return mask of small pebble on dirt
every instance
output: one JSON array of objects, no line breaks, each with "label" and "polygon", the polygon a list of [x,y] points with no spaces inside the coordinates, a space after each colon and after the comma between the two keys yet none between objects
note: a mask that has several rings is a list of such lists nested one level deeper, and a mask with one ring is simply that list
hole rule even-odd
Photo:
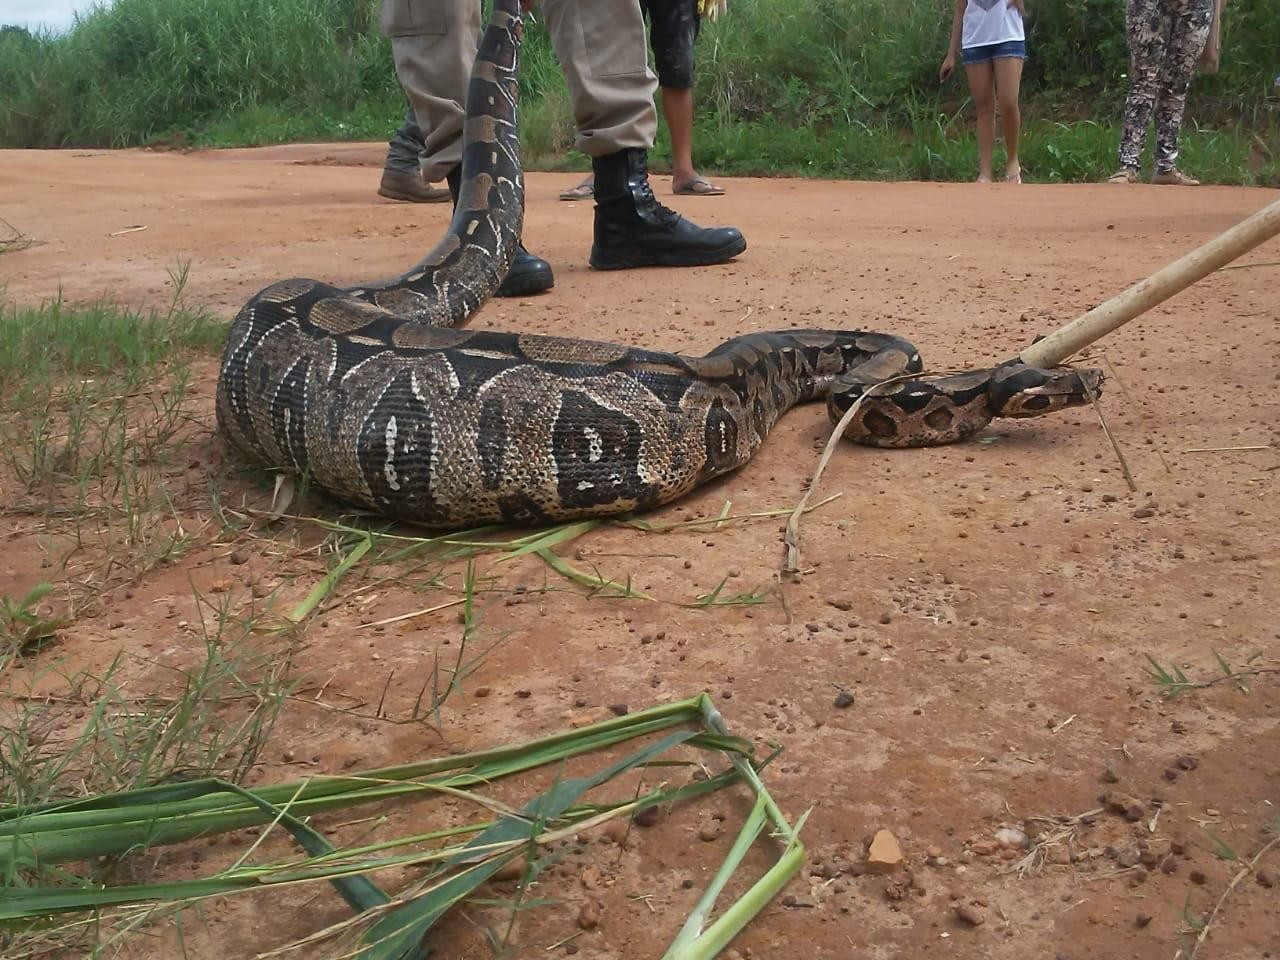
[{"label": "small pebble on dirt", "polygon": [[1139,913],[1135,919],[1136,924],[1139,928],[1146,927],[1151,922],[1152,918],[1150,915]]},{"label": "small pebble on dirt", "polygon": [[532,695],[532,691],[525,689],[519,689],[514,692],[515,696],[520,699],[529,699]]},{"label": "small pebble on dirt", "polygon": [[997,843],[1002,847],[1009,849],[1020,849],[1026,846],[1028,842],[1027,834],[1019,829],[1011,827],[1002,827],[996,831],[995,838]]},{"label": "small pebble on dirt", "polygon": [[229,558],[231,563],[235,565],[241,565],[245,563],[250,559],[250,555],[249,551],[243,548],[237,548],[231,552]]},{"label": "small pebble on dirt", "polygon": [[985,913],[977,905],[969,903],[970,904],[959,904],[955,906],[954,910],[957,917],[966,924],[970,926],[979,926],[985,923]]},{"label": "small pebble on dirt", "polygon": [[1180,770],[1187,771],[1195,770],[1198,766],[1198,759],[1190,755],[1181,755],[1175,760],[1176,765]]},{"label": "small pebble on dirt", "polygon": [[837,695],[834,700],[833,706],[837,709],[845,709],[853,705],[855,701],[855,695],[846,689],[842,689]]},{"label": "small pebble on dirt", "polygon": [[891,831],[884,829],[877,831],[871,842],[866,859],[866,870],[871,873],[891,873],[901,866],[903,861],[903,855],[899,842]]},{"label": "small pebble on dirt", "polygon": [[1191,882],[1201,886],[1207,882],[1207,877],[1201,870],[1192,870],[1189,875]]},{"label": "small pebble on dirt", "polygon": [[1116,792],[1108,792],[1102,796],[1103,805],[1109,810],[1122,815],[1130,822],[1135,822],[1142,819],[1146,811],[1146,805],[1132,796]]},{"label": "small pebble on dirt", "polygon": [[627,704],[611,704],[608,708],[615,716],[623,716],[629,714],[629,708]]},{"label": "small pebble on dirt", "polygon": [[660,815],[659,808],[655,805],[643,809],[639,811],[634,815],[633,820],[636,825],[642,827],[650,827],[657,823]]},{"label": "small pebble on dirt", "polygon": [[721,824],[713,820],[702,824],[698,832],[699,839],[705,842],[710,842],[714,841],[720,837],[722,830]]},{"label": "small pebble on dirt", "polygon": [[492,875],[492,879],[497,882],[509,882],[518,880],[524,875],[525,861],[523,857],[517,857],[502,866]]},{"label": "small pebble on dirt", "polygon": [[474,692],[474,696],[478,698],[483,698],[489,696],[491,688],[487,686],[478,686]]},{"label": "small pebble on dirt", "polygon": [[595,929],[599,925],[600,919],[599,909],[591,901],[587,901],[580,909],[577,919],[577,925],[580,929],[588,931]]},{"label": "small pebble on dirt", "polygon": [[1273,888],[1276,880],[1270,871],[1263,869],[1258,869],[1255,874],[1255,879],[1257,884],[1266,888]]}]

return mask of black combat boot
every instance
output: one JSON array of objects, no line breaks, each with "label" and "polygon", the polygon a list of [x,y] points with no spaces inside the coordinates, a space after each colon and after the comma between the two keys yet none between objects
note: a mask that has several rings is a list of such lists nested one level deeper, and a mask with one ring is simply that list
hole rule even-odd
[{"label": "black combat boot", "polygon": [[[506,276],[495,292],[496,297],[515,297],[544,292],[554,287],[554,277],[551,265],[546,261],[532,254],[519,242],[513,260]],[[459,197],[461,176],[460,168],[456,167],[446,177],[455,208]]]},{"label": "black combat boot", "polygon": [[702,228],[657,201],[648,182],[646,149],[630,148],[593,159],[596,199],[593,246],[590,257],[591,266],[600,270],[623,269],[650,266],[702,266],[726,262],[744,251],[747,243],[740,231],[732,227]]}]

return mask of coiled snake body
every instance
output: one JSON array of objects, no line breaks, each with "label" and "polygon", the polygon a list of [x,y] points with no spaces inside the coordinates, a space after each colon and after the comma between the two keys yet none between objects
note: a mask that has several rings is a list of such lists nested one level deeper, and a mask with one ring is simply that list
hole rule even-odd
[{"label": "coiled snake body", "polygon": [[861,331],[794,330],[738,336],[699,358],[587,340],[455,329],[491,296],[509,266],[522,225],[523,189],[516,124],[517,57],[521,32],[516,0],[498,0],[476,58],[468,93],[460,197],[447,235],[426,257],[401,277],[344,289],[304,278],[277,282],[252,298],[232,323],[217,385],[217,424],[233,448],[264,466],[303,474],[329,494],[384,514],[439,527],[499,521],[526,524],[643,509],[664,503],[749,461],[779,417],[794,404],[825,396],[835,419],[873,385],[878,389],[862,403],[845,436],[872,446],[917,446],[948,442],[973,434],[996,416],[1031,416],[1080,403],[1100,384],[1096,372],[1044,371],[1016,363],[937,380],[909,379],[881,388],[885,380],[921,371],[920,357],[911,343],[891,335]]}]

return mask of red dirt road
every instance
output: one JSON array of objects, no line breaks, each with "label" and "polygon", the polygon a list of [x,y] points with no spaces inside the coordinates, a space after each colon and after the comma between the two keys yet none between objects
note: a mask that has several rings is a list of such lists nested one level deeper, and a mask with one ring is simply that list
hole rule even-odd
[{"label": "red dirt road", "polygon": [[[530,559],[497,567],[477,605],[485,638],[504,638],[443,709],[445,743],[423,725],[391,725],[290,705],[251,782],[391,763],[548,733],[577,718],[710,690],[733,731],[785,746],[766,779],[790,816],[813,809],[804,833],[812,863],[733,945],[750,958],[1173,958],[1186,920],[1211,908],[1239,866],[1215,857],[1209,829],[1246,858],[1259,850],[1280,818],[1280,676],[1257,675],[1248,694],[1225,682],[1163,701],[1147,672],[1147,655],[1205,681],[1219,674],[1212,654],[1273,669],[1278,663],[1280,420],[1280,242],[1273,242],[1171,301],[1098,345],[1111,372],[1103,406],[1139,489],[1132,494],[1092,410],[994,427],[974,444],[898,452],[840,449],[818,491],[842,496],[806,517],[802,581],[779,586],[779,519],[658,537],[616,527],[591,533],[563,554],[666,601],[759,591],[766,604],[706,607],[587,597]],[[799,326],[878,329],[912,338],[933,370],[987,364],[1008,355],[1275,199],[1271,190],[726,180],[727,197],[671,201],[694,220],[741,226],[750,246],[736,264],[703,270],[596,273],[586,267],[592,208],[555,199],[576,174],[529,175],[526,245],[555,264],[557,287],[547,296],[487,304],[474,326],[583,336],[699,353],[740,332]],[[164,306],[170,266],[190,261],[187,299],[229,315],[267,282],[297,274],[345,284],[400,272],[442,233],[449,206],[395,204],[375,197],[380,146],[300,146],[190,154],[135,152],[0,152],[0,215],[38,244],[0,258],[8,298],[24,304],[53,296]],[[628,843],[575,846],[534,892],[560,902],[522,916],[514,957],[658,958],[726,851],[746,803],[736,792],[675,812]],[[118,650],[159,663],[190,659],[195,588],[264,581],[291,598],[307,593],[323,566],[255,539],[250,563],[230,565],[226,543],[200,543],[177,564],[107,596],[100,611],[38,657],[101,665]],[[333,694],[408,709],[436,650],[459,633],[453,610],[369,631],[356,627],[457,595],[407,582],[362,593],[307,628],[304,666]],[[830,427],[819,405],[790,412],[749,466],[661,514],[664,519],[787,509],[801,496]],[[346,917],[335,895],[315,890],[243,897],[216,907],[186,941],[191,957],[249,957]],[[1198,956],[1260,959],[1280,951],[1280,895],[1278,847],[1229,896]],[[1093,812],[1107,789],[1142,801],[1140,821],[1098,812],[1025,876],[989,847],[1003,824],[1044,837],[1038,817]],[[0,562],[0,594],[32,585],[39,532],[9,519],[11,551]],[[888,877],[861,873],[865,839],[885,827],[902,841],[907,870]],[[456,917],[435,943],[443,958],[488,956],[477,929]],[[423,807],[389,811],[388,834],[425,828]],[[600,923],[587,931],[574,924],[583,903],[596,900]],[[174,956],[164,937],[132,948],[137,956]],[[720,839],[698,839],[713,813],[728,817]],[[163,861],[174,876],[198,869],[177,853]],[[201,393],[211,398],[215,362],[201,364]],[[853,706],[832,706],[840,689],[853,691]],[[501,926],[500,911],[470,913]],[[259,489],[237,492],[263,507]]]}]

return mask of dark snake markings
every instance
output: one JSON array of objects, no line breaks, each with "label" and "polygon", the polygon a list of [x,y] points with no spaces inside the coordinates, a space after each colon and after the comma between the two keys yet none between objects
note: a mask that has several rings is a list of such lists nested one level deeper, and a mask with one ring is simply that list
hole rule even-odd
[{"label": "dark snake markings", "polygon": [[[498,0],[480,48],[468,89],[460,198],[446,237],[407,273],[393,279],[342,289],[307,278],[280,281],[259,292],[235,317],[223,355],[217,393],[218,427],[234,450],[266,467],[309,474],[316,485],[337,498],[416,523],[452,527],[496,521],[527,524],[646,509],[672,500],[750,460],[782,413],[795,404],[824,397],[835,420],[870,387],[923,368],[915,347],[899,337],[864,331],[794,330],[740,335],[700,358],[577,339],[457,329],[492,295],[509,266],[522,225],[523,187],[516,122],[517,58],[522,29],[515,0]],[[909,447],[951,442],[974,434],[997,416],[1034,416],[1083,403],[1101,385],[1097,371],[1040,370],[1012,363],[935,380],[910,379],[887,386],[862,403],[845,436],[866,446]]]}]

